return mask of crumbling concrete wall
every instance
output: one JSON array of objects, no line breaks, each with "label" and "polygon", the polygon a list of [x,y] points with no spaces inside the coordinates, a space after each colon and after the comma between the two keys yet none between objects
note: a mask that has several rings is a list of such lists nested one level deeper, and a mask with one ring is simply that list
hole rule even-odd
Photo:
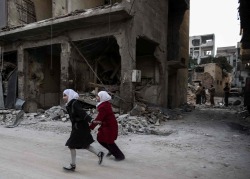
[{"label": "crumbling concrete wall", "polygon": [[207,89],[208,87],[209,89],[211,85],[214,85],[217,97],[218,96],[222,96],[224,92],[223,93],[223,89],[224,87],[226,82],[228,82],[228,80],[227,78],[223,76],[222,69],[215,63],[210,63],[202,65],[199,66],[205,70],[201,72],[195,72],[195,70],[194,69],[193,76],[193,81],[201,81],[202,85]]},{"label": "crumbling concrete wall", "polygon": [[167,46],[168,44],[167,59],[169,64],[168,69],[169,67],[169,80],[168,87],[170,100],[169,98],[168,103],[169,107],[173,108],[177,107],[186,102],[188,72],[187,67],[189,56],[188,58],[189,34],[189,10],[182,7],[185,2],[181,2],[182,5],[177,2],[169,1],[168,27],[168,39]]},{"label": "crumbling concrete wall", "polygon": [[57,1],[59,0],[53,0],[52,3],[52,16],[55,17],[61,16],[67,14],[67,0],[63,0]]},{"label": "crumbling concrete wall", "polygon": [[[61,44],[61,52],[60,57],[61,55],[61,62],[60,60],[61,65],[61,69],[60,82],[60,92],[61,96],[63,94],[63,90],[68,88],[70,87],[69,76],[69,65],[71,58],[71,46],[69,42],[65,40]],[[62,104],[62,98],[60,101],[60,104]]]},{"label": "crumbling concrete wall", "polygon": [[[222,73],[222,70],[217,64],[213,63],[209,63],[204,66],[204,72],[206,72],[210,74],[213,78],[214,80],[214,84],[213,84],[215,88],[216,92],[216,95],[220,96],[223,95],[224,82],[225,78],[224,80]],[[206,84],[206,87],[210,87],[210,85],[208,84]]]},{"label": "crumbling concrete wall", "polygon": [[178,58],[181,63],[184,64],[185,68],[179,69],[178,68],[177,75],[177,94],[173,100],[175,100],[177,101],[175,106],[172,107],[177,107],[184,103],[186,103],[187,97],[186,99],[188,88],[188,68],[187,70],[189,56],[189,52],[188,48],[189,44],[189,14],[190,14],[189,10],[186,10],[183,15],[183,17],[180,26],[178,30],[180,38],[179,41],[179,56]]},{"label": "crumbling concrete wall", "polygon": [[68,13],[71,12],[75,11],[76,10],[87,9],[96,7],[102,5],[104,5],[104,0],[90,0],[92,1],[86,0],[71,0],[69,1],[68,2],[68,6],[67,4],[68,9]]},{"label": "crumbling concrete wall", "polygon": [[[158,69],[152,69],[157,71],[160,75],[159,83],[148,88],[150,90],[146,90],[144,96],[145,99],[149,99],[149,95],[151,97],[151,101],[156,102],[155,104],[159,105],[163,105],[167,108],[167,103],[164,102],[167,101],[167,85],[168,81],[167,75],[168,73],[166,61],[167,47],[167,21],[166,19],[168,15],[168,1],[159,1],[156,3],[153,1],[134,1],[134,9],[130,12],[135,15],[133,20],[131,22],[131,26],[133,25],[134,30],[131,32],[135,34],[135,39],[140,37],[148,39],[158,45],[154,54],[155,58],[155,63],[158,63]],[[152,67],[155,68],[155,65]]]},{"label": "crumbling concrete wall", "polygon": [[72,12],[76,10],[82,10],[97,7],[103,5],[104,5],[104,0],[69,0],[59,0],[61,1],[56,0],[52,0],[52,11],[53,17],[57,17],[60,16],[65,15]]}]

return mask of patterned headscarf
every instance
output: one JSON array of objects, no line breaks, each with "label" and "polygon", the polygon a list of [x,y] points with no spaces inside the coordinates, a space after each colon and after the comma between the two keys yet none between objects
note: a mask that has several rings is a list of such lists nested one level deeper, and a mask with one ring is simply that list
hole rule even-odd
[{"label": "patterned headscarf", "polygon": [[95,106],[98,107],[101,103],[111,100],[111,96],[105,91],[100,91],[98,94],[98,95],[100,99],[100,102]]},{"label": "patterned headscarf", "polygon": [[64,90],[63,94],[64,94],[68,96],[68,100],[66,104],[66,105],[73,99],[78,99],[79,97],[78,93],[71,89],[67,89],[65,90]]}]

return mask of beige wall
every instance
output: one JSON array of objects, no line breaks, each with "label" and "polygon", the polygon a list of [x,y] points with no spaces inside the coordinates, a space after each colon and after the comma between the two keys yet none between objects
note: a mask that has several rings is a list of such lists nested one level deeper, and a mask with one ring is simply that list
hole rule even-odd
[{"label": "beige wall", "polygon": [[31,0],[34,2],[36,15],[37,21],[39,21],[53,17],[52,16],[52,0]]},{"label": "beige wall", "polygon": [[202,84],[206,89],[210,87],[210,85],[214,85],[216,91],[216,95],[221,96],[223,95],[223,89],[225,85],[226,82],[228,82],[228,78],[223,77],[222,72],[222,70],[217,64],[213,63],[208,63],[210,64],[202,65],[203,68],[204,66],[204,72],[200,73],[194,72],[193,75],[193,81],[201,81]]}]

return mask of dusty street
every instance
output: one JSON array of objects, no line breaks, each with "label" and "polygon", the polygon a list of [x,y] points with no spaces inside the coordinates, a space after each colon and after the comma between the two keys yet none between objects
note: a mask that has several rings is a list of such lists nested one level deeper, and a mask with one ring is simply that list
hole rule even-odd
[{"label": "dusty street", "polygon": [[[87,151],[78,150],[77,155],[77,167],[75,172],[66,172],[62,170],[62,166],[69,163],[70,158],[70,154],[68,150],[64,145],[69,135],[70,123],[66,122],[54,121],[26,126],[21,124],[15,128],[6,128],[0,125],[0,179],[60,179],[69,178],[118,179],[137,179],[141,178],[146,179],[187,179],[191,178],[212,179],[250,179],[250,136],[249,123],[247,120],[239,119],[233,110],[223,109],[197,109],[192,112],[183,114],[181,119],[175,120],[169,120],[160,126],[161,130],[173,131],[172,135],[166,136],[129,134],[118,138],[117,143],[126,155],[126,161],[116,162],[111,158],[105,157],[102,167],[97,164],[97,157]],[[101,149],[101,146],[95,142],[94,145]],[[37,125],[42,125],[45,127],[37,129]]]}]

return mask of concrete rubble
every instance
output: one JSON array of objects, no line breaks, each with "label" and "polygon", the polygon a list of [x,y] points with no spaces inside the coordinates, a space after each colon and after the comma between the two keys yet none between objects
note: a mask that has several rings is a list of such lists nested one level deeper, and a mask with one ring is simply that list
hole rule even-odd
[{"label": "concrete rubble", "polygon": [[[114,97],[111,101],[112,106],[118,123],[119,131],[119,135],[126,135],[130,133],[142,134],[165,135],[169,135],[175,131],[167,131],[161,130],[161,125],[166,123],[169,120],[175,120],[182,119],[183,115],[187,112],[192,112],[195,108],[202,109],[211,108],[211,107],[208,103],[200,105],[195,105],[195,97],[194,90],[195,92],[195,87],[189,84],[187,102],[179,107],[180,108],[170,109],[162,108],[157,106],[147,105],[141,102],[135,102],[134,108],[129,112],[124,114],[116,105],[119,101]],[[49,109],[45,110],[39,108],[36,113],[26,113],[22,110],[9,109],[7,110],[0,110],[0,124],[10,128],[16,127],[19,125],[26,125],[24,126],[40,124],[52,121],[57,123],[68,123],[67,128],[69,129],[64,132],[70,131],[71,124],[70,126],[69,116],[67,113],[65,106],[54,106]],[[95,107],[96,103],[94,96],[94,94],[90,93],[80,94],[80,100],[87,104],[85,110],[94,120],[98,113]],[[238,99],[229,106],[229,110],[233,108],[240,117],[244,119],[248,119],[247,114],[247,110],[243,106],[241,101]],[[218,98],[216,104],[213,108],[225,108],[222,102],[220,102],[221,98]],[[38,128],[42,128],[38,126],[31,126],[40,129]],[[53,129],[58,129],[55,125]],[[97,130],[95,128],[95,133]]]},{"label": "concrete rubble", "polygon": [[[133,109],[128,113],[124,114],[120,114],[119,112],[114,112],[118,122],[119,131],[119,135],[126,135],[130,133],[144,134],[163,135],[169,135],[175,131],[170,131],[160,130],[161,124],[165,123],[169,120],[174,120],[181,119],[184,112],[188,112],[192,111],[193,107],[187,104],[186,104],[179,108],[173,110],[152,106],[148,106],[142,103],[136,103]],[[65,106],[54,106],[47,110],[40,109],[35,113],[26,113],[22,110],[16,110],[12,109],[6,110],[0,110],[0,124],[6,127],[16,127],[19,125],[34,125],[39,123],[43,123],[51,121],[61,122],[70,124],[69,117],[66,111]],[[85,109],[89,115],[91,115],[93,119],[97,116],[97,111],[94,105],[95,103],[94,98],[89,95],[85,95],[81,100],[90,102],[93,108]],[[119,111],[115,106],[112,111]],[[69,129],[71,125],[68,125]]]}]

